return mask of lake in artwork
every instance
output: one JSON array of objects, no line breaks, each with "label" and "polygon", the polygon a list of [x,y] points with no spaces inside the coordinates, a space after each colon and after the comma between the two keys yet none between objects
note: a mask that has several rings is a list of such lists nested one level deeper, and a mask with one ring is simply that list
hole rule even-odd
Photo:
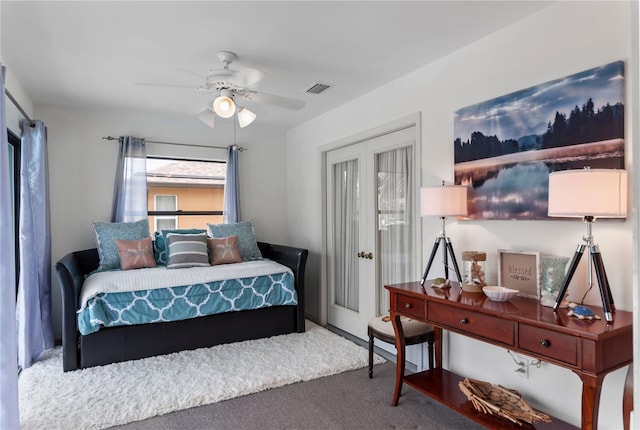
[{"label": "lake in artwork", "polygon": [[624,105],[623,101],[624,63],[619,61],[500,97],[458,110],[455,114],[454,167],[455,183],[469,186],[469,219],[519,219],[524,220],[547,219],[548,174],[555,171],[588,167],[624,169]]}]

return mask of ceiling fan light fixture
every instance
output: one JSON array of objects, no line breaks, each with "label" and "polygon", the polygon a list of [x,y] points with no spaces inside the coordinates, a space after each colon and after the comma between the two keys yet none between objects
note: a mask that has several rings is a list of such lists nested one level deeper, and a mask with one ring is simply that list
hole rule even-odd
[{"label": "ceiling fan light fixture", "polygon": [[197,118],[206,125],[211,128],[214,128],[215,122],[215,115],[213,111],[209,108],[207,108],[201,112],[197,115]]},{"label": "ceiling fan light fixture", "polygon": [[243,128],[251,124],[256,118],[256,114],[244,107],[239,110],[237,115],[238,117],[238,121],[240,128]]},{"label": "ceiling fan light fixture", "polygon": [[233,95],[230,91],[226,90],[222,90],[219,96],[214,100],[213,105],[213,109],[215,113],[219,116],[223,118],[229,118],[233,116],[235,112],[236,108],[235,104],[232,97]]}]

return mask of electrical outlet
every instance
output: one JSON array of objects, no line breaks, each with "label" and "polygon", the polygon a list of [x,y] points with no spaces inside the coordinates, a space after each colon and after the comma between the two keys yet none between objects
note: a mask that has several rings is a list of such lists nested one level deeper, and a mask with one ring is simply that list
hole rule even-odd
[{"label": "electrical outlet", "polygon": [[507,350],[508,353],[512,358],[517,366],[515,372],[519,375],[528,380],[529,376],[530,367],[533,366],[540,368],[541,364],[541,360],[534,359],[530,360],[526,358],[523,358],[516,354],[513,354],[511,351]]},{"label": "electrical outlet", "polygon": [[520,360],[519,367],[515,370],[518,375],[526,379],[530,378],[529,377],[529,366],[530,368],[529,360],[520,358]]},{"label": "electrical outlet", "polygon": [[511,357],[517,366],[515,372],[519,375],[526,379],[528,379],[529,375],[529,367],[528,360],[522,358],[512,353],[511,351],[507,350],[508,353]]}]

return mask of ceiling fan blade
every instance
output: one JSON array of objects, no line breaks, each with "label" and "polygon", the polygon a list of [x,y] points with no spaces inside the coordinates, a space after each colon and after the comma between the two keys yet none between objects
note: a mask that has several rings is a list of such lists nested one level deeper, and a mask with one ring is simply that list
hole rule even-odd
[{"label": "ceiling fan blade", "polygon": [[263,75],[260,71],[254,69],[244,68],[239,69],[214,69],[210,70],[206,78],[206,83],[221,82],[228,82],[241,87],[251,87],[262,79]]},{"label": "ceiling fan blade", "polygon": [[219,60],[221,60],[225,69],[230,70],[237,71],[240,76],[236,77],[242,80],[238,85],[249,87],[254,85],[260,81],[263,76],[262,72],[249,66],[250,65],[243,64],[242,59],[238,62],[238,57],[235,53],[228,51],[219,51],[217,55]]},{"label": "ceiling fan blade", "polygon": [[134,83],[135,86],[159,87],[166,88],[181,88],[196,89],[199,87],[195,85],[181,85],[175,84],[153,83],[146,83],[142,82],[144,83]]},{"label": "ceiling fan blade", "polygon": [[306,102],[299,100],[289,98],[285,97],[262,92],[251,93],[247,98],[250,100],[275,106],[287,109],[294,110],[299,110],[305,107]]},{"label": "ceiling fan blade", "polygon": [[206,76],[200,73],[194,71],[188,68],[184,67],[174,67],[174,69],[179,71],[186,72],[195,76],[196,76],[201,79],[205,79]]},{"label": "ceiling fan blade", "polygon": [[263,77],[263,73],[259,70],[243,66],[238,69],[243,76],[246,86],[250,87],[256,84],[261,81]]}]

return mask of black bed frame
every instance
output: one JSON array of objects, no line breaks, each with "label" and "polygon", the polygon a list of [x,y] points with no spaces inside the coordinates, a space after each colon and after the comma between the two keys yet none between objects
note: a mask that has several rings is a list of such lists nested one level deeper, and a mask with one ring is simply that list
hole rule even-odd
[{"label": "black bed frame", "polygon": [[104,328],[90,335],[82,335],[78,332],[76,313],[78,309],[80,291],[86,276],[98,267],[99,260],[96,248],[69,253],[56,263],[56,269],[62,292],[62,322],[63,368],[66,371],[187,350],[246,340],[262,338],[283,334],[305,331],[304,306],[304,276],[308,251],[304,249],[258,242],[263,257],[276,261],[288,267],[293,271],[298,299],[298,306],[277,306],[253,310],[230,312],[178,321]]}]

